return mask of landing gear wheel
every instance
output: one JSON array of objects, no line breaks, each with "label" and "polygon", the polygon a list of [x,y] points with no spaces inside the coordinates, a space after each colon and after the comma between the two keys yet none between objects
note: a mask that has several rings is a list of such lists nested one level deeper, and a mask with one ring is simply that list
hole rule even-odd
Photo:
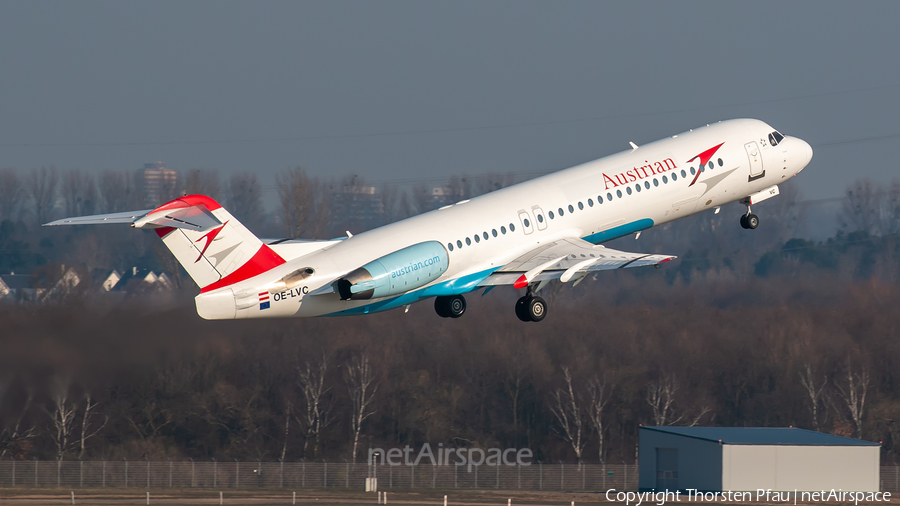
[{"label": "landing gear wheel", "polygon": [[750,228],[749,227],[747,223],[747,215],[742,215],[740,218],[740,224],[742,228],[746,229]]},{"label": "landing gear wheel", "polygon": [[746,216],[746,220],[747,227],[745,228],[751,229],[755,229],[758,227],[759,223],[759,219],[757,215],[753,214],[750,214]]},{"label": "landing gear wheel", "polygon": [[518,299],[515,306],[515,313],[519,320],[524,322],[528,322],[532,321],[527,311],[527,305],[528,297],[526,296]]},{"label": "landing gear wheel", "polygon": [[435,298],[434,304],[434,308],[436,312],[440,317],[445,318],[451,317],[450,316],[447,309],[447,297],[440,296]]},{"label": "landing gear wheel", "polygon": [[461,317],[464,313],[466,309],[466,302],[463,296],[458,295],[448,297],[447,306],[446,304],[448,316],[452,318],[457,318]]},{"label": "landing gear wheel", "polygon": [[526,295],[517,300],[515,311],[517,317],[524,322],[538,322],[544,319],[546,315],[547,309],[546,301],[540,297]]},{"label": "landing gear wheel", "polygon": [[543,320],[546,315],[547,307],[546,301],[540,297],[532,297],[530,301],[527,304],[527,310],[531,321],[536,322]]}]

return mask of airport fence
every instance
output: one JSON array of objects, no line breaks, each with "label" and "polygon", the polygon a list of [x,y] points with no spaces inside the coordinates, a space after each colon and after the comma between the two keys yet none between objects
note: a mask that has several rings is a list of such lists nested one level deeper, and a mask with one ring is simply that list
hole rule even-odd
[{"label": "airport fence", "polygon": [[0,488],[58,487],[73,488],[135,487],[151,489],[164,488],[285,488],[292,489],[315,488],[364,488],[366,478],[377,478],[378,490],[403,488],[537,490],[638,490],[638,466],[622,464],[612,465],[584,464],[546,464],[536,463],[529,465],[472,466],[471,470],[465,466],[424,464],[414,465],[383,465],[371,466],[364,463],[330,462],[190,461],[75,461],[0,460]]}]

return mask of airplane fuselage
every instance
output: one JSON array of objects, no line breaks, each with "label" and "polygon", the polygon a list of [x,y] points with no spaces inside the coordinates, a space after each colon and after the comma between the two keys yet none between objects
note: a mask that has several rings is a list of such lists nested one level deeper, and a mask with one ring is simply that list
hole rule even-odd
[{"label": "airplane fuselage", "polygon": [[[777,131],[760,120],[738,119],[709,125],[537,178],[328,244],[257,276],[223,288],[203,291],[197,298],[198,313],[205,317],[220,317],[216,305],[228,299],[234,300],[233,318],[312,316],[370,313],[400,307],[430,297],[462,294],[479,288],[482,280],[514,259],[545,244],[572,237],[598,244],[746,198],[768,189],[799,173],[809,162],[813,152],[807,143],[795,137],[770,136]],[[361,300],[344,297],[329,285],[353,269],[405,248],[429,242],[433,252],[439,243],[444,252],[429,253],[392,273],[401,280],[412,271],[435,275],[423,285],[388,296]],[[306,267],[313,274],[292,287],[272,291],[273,282]],[[275,253],[292,246],[271,244]]]}]

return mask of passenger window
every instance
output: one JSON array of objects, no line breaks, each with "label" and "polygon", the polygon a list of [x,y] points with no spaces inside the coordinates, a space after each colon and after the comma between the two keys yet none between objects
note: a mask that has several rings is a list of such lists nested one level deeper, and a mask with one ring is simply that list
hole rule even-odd
[{"label": "passenger window", "polygon": [[448,250],[452,252],[454,249],[454,247],[452,243],[448,243]]},{"label": "passenger window", "polygon": [[672,182],[677,181],[677,174],[673,173],[671,176]]},{"label": "passenger window", "polygon": [[462,242],[459,240],[457,240],[457,247],[462,248]]},{"label": "passenger window", "polygon": [[506,234],[506,230],[505,226],[501,226],[501,233],[505,235]]},{"label": "passenger window", "polygon": [[709,169],[713,169],[714,165],[712,161],[711,160],[708,164]]},{"label": "passenger window", "polygon": [[664,175],[662,178],[663,183],[666,184],[668,183],[667,176]]},{"label": "passenger window", "polygon": [[612,200],[612,195],[613,194],[609,193],[607,195],[607,200],[610,201]]},{"label": "passenger window", "polygon": [[622,193],[621,190],[617,190],[616,193],[617,197],[620,198],[622,197]]},{"label": "passenger window", "polygon": [[496,229],[492,229],[492,234],[495,238],[498,237],[498,234]]},{"label": "passenger window", "polygon": [[548,215],[550,219],[554,219],[554,215],[555,216],[553,211],[549,211],[548,214]]},{"label": "passenger window", "polygon": [[471,245],[471,239],[467,237],[465,241],[466,241],[466,245]]},{"label": "passenger window", "polygon": [[644,185],[646,189],[649,189],[650,188],[650,184],[649,181],[645,181]]},{"label": "passenger window", "polygon": [[635,187],[636,191],[639,192],[641,191],[641,186],[640,184],[636,184]]},{"label": "passenger window", "polygon": [[476,243],[479,243],[480,241],[480,237],[476,234],[474,237]]},{"label": "passenger window", "polygon": [[653,183],[655,187],[658,187],[659,183],[657,179],[655,178],[654,177]]},{"label": "passenger window", "polygon": [[511,232],[515,232],[515,226],[512,222],[510,225],[510,230]]},{"label": "passenger window", "polygon": [[718,164],[721,168],[724,164],[724,163],[722,159],[720,157],[718,160]]},{"label": "passenger window", "polygon": [[485,232],[487,231],[483,232],[483,234],[482,234],[484,239],[487,240],[489,239],[489,236],[487,232]]},{"label": "passenger window", "polygon": [[574,212],[574,207],[570,204],[568,207],[568,209],[570,213]]},{"label": "passenger window", "polygon": [[579,210],[583,210],[584,208],[584,204],[583,206],[582,202],[578,202],[578,206]]},{"label": "passenger window", "polygon": [[539,223],[543,223],[544,219],[542,215],[538,214],[537,216],[537,220]]},{"label": "passenger window", "polygon": [[626,193],[629,195],[633,194],[632,193],[631,187],[627,187],[626,189]]},{"label": "passenger window", "polygon": [[694,167],[690,167],[690,172],[693,176],[695,173],[695,169]]},{"label": "passenger window", "polygon": [[559,216],[564,216],[564,212],[562,208],[559,208],[558,211]]},{"label": "passenger window", "polygon": [[681,170],[681,175],[683,178],[686,177],[686,172],[683,170]]},{"label": "passenger window", "polygon": [[590,199],[589,197],[588,202],[589,207],[593,207],[594,203],[592,199]]},{"label": "passenger window", "polygon": [[530,226],[529,220],[527,219],[525,219],[523,223],[526,228]]}]

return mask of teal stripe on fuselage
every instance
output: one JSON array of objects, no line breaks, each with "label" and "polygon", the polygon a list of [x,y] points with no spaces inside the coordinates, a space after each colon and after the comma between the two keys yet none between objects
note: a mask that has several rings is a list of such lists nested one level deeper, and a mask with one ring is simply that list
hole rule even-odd
[{"label": "teal stripe on fuselage", "polygon": [[459,277],[389,299],[375,301],[369,304],[325,315],[326,316],[358,315],[384,311],[408,305],[434,296],[457,295],[470,292],[479,288],[478,284],[500,267],[490,269],[464,276]]},{"label": "teal stripe on fuselage", "polygon": [[608,229],[582,238],[582,239],[593,244],[598,244],[644,230],[648,229],[654,226],[653,219],[643,219]]}]

